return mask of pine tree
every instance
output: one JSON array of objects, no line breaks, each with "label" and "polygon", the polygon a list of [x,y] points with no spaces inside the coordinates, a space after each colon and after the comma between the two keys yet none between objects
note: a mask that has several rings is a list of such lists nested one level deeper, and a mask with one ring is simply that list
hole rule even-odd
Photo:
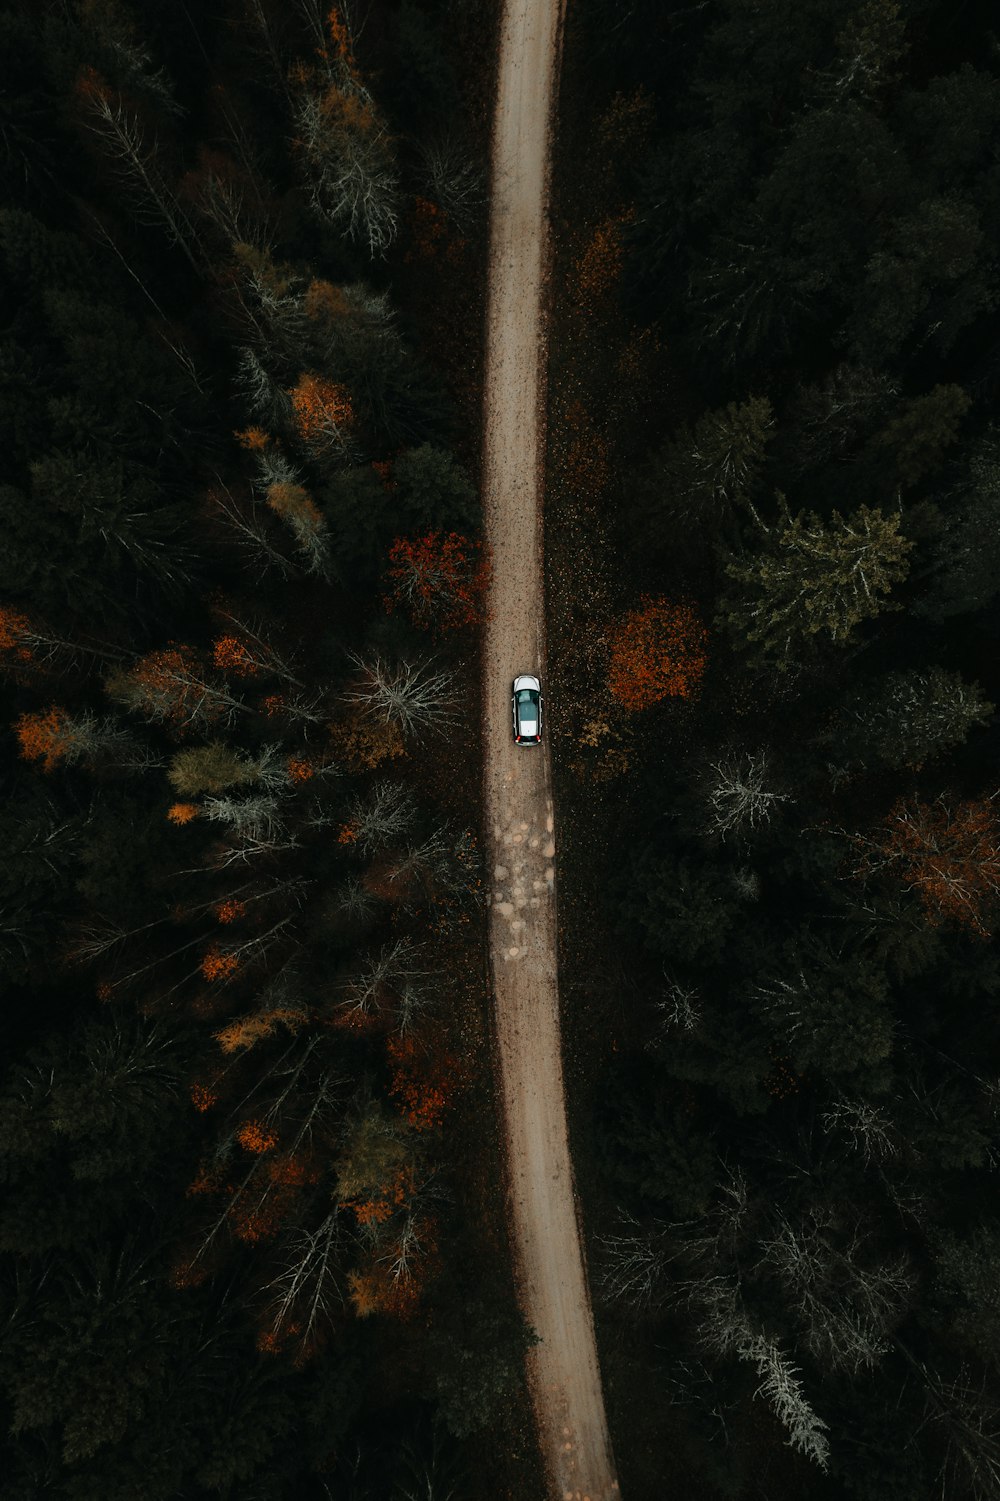
[{"label": "pine tree", "polygon": [[878,760],[893,768],[912,767],[918,770],[929,759],[965,742],[973,726],[986,724],[994,712],[994,706],[984,700],[978,684],[965,682],[959,674],[935,665],[924,672],[915,669],[902,673],[890,673],[862,688],[844,702],[823,739],[837,755],[867,766]]},{"label": "pine tree", "polygon": [[731,403],[722,410],[707,413],[692,427],[682,427],[654,458],[649,474],[637,486],[635,507],[651,540],[660,547],[673,546],[676,524],[704,529],[709,535],[718,529],[736,507],[750,505],[775,427],[771,404],[766,398],[752,398],[742,403]]},{"label": "pine tree", "polygon": [[846,518],[835,511],[827,525],[813,512],[790,513],[783,497],[779,497],[780,516],[761,553],[745,561],[730,561],[725,572],[742,588],[738,594],[731,591],[720,608],[720,618],[738,642],[744,640],[759,659],[780,671],[788,670],[817,636],[840,645],[852,641],[861,623],[897,606],[886,600],[892,586],[906,578],[913,542],[899,534],[900,518],[863,506]]}]

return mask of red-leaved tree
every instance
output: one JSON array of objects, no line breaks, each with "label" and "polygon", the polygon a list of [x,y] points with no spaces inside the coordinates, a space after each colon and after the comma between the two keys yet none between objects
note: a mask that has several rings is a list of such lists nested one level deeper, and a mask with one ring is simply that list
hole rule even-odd
[{"label": "red-leaved tree", "polygon": [[983,937],[990,936],[1000,910],[1000,819],[991,797],[952,804],[943,796],[928,804],[916,798],[899,800],[886,817],[882,830],[874,836],[857,836],[854,843],[862,851],[857,873],[864,876],[886,870],[895,871],[906,886],[915,891],[928,919],[934,925],[953,923]]},{"label": "red-leaved tree", "polygon": [[417,628],[434,629],[441,635],[478,624],[484,619],[484,601],[490,575],[490,564],[482,544],[455,533],[432,532],[422,536],[397,538],[390,548],[387,581],[390,586],[384,600],[387,611],[403,606]]},{"label": "red-leaved tree", "polygon": [[613,634],[610,652],[609,685],[611,693],[627,709],[639,711],[669,696],[689,697],[696,689],[705,670],[707,631],[691,604],[671,602],[661,597],[643,596],[639,608],[628,611]]}]

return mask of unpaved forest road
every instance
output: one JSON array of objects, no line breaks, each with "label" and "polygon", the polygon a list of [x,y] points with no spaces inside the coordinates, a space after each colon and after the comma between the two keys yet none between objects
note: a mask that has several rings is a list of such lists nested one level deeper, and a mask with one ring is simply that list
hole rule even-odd
[{"label": "unpaved forest road", "polygon": [[528,1354],[528,1373],[541,1450],[552,1501],[611,1501],[617,1497],[577,1215],[566,1128],[557,979],[554,819],[548,746],[519,747],[512,740],[510,700],[512,678],[527,671],[545,675],[545,640],[542,511],[544,424],[543,276],[546,269],[550,110],[561,42],[562,0],[504,0],[493,140],[483,459],[485,528],[494,559],[484,657],[485,815],[489,829],[490,941],[516,1267],[523,1312],[541,1341]]}]

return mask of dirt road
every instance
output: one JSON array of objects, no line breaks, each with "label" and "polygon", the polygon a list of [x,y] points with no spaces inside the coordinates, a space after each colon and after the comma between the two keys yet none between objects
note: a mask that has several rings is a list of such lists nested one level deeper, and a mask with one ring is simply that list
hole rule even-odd
[{"label": "dirt road", "polygon": [[555,834],[548,745],[520,748],[511,739],[510,682],[520,672],[545,674],[545,627],[542,556],[544,413],[543,277],[546,269],[550,106],[558,67],[562,0],[504,0],[493,150],[483,458],[486,531],[494,562],[484,665],[485,794],[491,882],[491,951],[513,1235],[523,1310],[540,1341],[528,1355],[529,1377],[541,1449],[553,1501],[610,1501],[618,1495],[607,1429],[566,1130],[556,958]]}]

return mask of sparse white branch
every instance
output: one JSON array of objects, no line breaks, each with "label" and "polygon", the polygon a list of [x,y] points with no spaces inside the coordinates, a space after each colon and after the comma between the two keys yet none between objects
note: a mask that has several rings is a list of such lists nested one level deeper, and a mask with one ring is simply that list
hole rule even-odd
[{"label": "sparse white branch", "polygon": [[412,664],[404,662],[392,665],[377,656],[366,659],[352,653],[348,657],[359,672],[359,683],[344,694],[345,701],[358,705],[362,713],[396,724],[416,739],[428,727],[443,731],[456,717],[453,686],[456,674],[450,670],[433,671],[431,663]]},{"label": "sparse white branch", "polygon": [[425,978],[425,973],[417,961],[418,948],[406,937],[385,946],[379,953],[368,955],[364,965],[345,985],[340,1003],[341,1008],[367,1015],[378,1009],[386,1000],[390,992],[399,993],[405,984],[413,985]]},{"label": "sparse white branch", "polygon": [[830,1105],[820,1118],[825,1129],[830,1132],[839,1131],[845,1135],[852,1150],[861,1153],[867,1166],[874,1160],[883,1161],[896,1156],[899,1150],[890,1120],[886,1113],[869,1101],[842,1097]]},{"label": "sparse white branch", "polygon": [[374,784],[366,796],[355,799],[351,807],[350,824],[356,834],[358,847],[367,854],[377,851],[401,836],[411,827],[417,811],[413,796],[402,783],[383,780]]},{"label": "sparse white branch", "polygon": [[769,821],[776,805],[791,800],[785,795],[767,788],[767,761],[765,752],[753,753],[732,753],[710,767],[713,774],[707,785],[708,817],[705,830],[724,839],[730,834],[751,831]]},{"label": "sparse white branch", "polygon": [[115,162],[119,174],[132,193],[142,218],[165,229],[170,240],[180,249],[195,268],[200,268],[195,252],[197,237],[192,225],[175,194],[168,186],[161,173],[156,142],[147,140],[140,122],[110,90],[95,80],[82,94],[92,121],[91,129],[99,136]]}]

